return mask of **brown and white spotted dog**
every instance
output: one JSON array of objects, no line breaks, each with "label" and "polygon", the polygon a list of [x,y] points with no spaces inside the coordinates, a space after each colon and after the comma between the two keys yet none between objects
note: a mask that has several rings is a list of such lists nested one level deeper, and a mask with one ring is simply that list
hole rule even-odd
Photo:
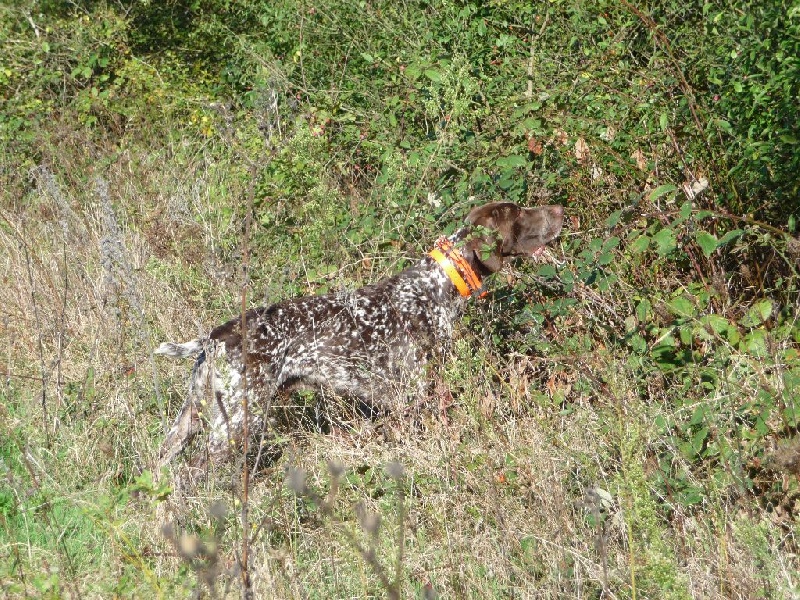
[{"label": "brown and white spotted dog", "polygon": [[[278,390],[309,386],[359,400],[369,406],[384,407],[419,392],[426,361],[451,337],[453,326],[471,296],[481,295],[483,278],[499,270],[507,257],[537,255],[562,229],[563,208],[557,205],[526,209],[508,202],[495,202],[473,209],[466,218],[466,226],[448,238],[441,238],[434,249],[418,262],[395,276],[357,290],[291,299],[266,307],[252,309],[246,312],[246,384],[249,399],[248,428],[250,435],[258,436],[264,426],[263,414]],[[179,453],[201,429],[208,430],[207,455],[214,464],[228,459],[241,448],[244,431],[244,369],[241,316],[213,329],[208,337],[181,344],[166,342],[155,353],[173,357],[197,357],[190,380],[188,396],[159,453],[163,466]],[[206,460],[204,452],[194,460],[194,466],[202,466]]]}]

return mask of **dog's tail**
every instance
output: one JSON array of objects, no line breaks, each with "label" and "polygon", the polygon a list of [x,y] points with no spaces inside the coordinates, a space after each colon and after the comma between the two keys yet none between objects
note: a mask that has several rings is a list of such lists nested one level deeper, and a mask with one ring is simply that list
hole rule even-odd
[{"label": "dog's tail", "polygon": [[163,355],[174,358],[186,358],[194,356],[200,353],[204,348],[203,340],[199,338],[182,344],[171,342],[164,342],[155,350],[155,354]]}]

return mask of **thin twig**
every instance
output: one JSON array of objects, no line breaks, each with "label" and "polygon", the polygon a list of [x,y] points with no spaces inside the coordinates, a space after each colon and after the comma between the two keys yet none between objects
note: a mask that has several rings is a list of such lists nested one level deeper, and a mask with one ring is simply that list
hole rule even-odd
[{"label": "thin twig", "polygon": [[528,66],[526,100],[531,101],[533,94],[533,80],[535,56],[535,46],[538,39],[542,36],[549,21],[549,10],[546,14],[538,34],[533,34],[533,23],[530,29],[531,36],[530,45],[530,52]]},{"label": "thin twig", "polygon": [[249,547],[250,543],[248,514],[249,508],[249,484],[250,478],[247,459],[249,436],[249,382],[247,312],[247,293],[249,273],[249,246],[255,190],[255,184],[257,180],[257,164],[252,164],[250,170],[250,182],[248,192],[248,200],[245,218],[245,228],[242,246],[242,264],[243,278],[241,288],[241,327],[243,374],[242,372],[243,388],[242,406],[243,410],[243,454],[244,458],[242,468],[242,508],[241,512],[242,544],[241,570],[242,584],[242,599],[247,600],[253,598],[252,584],[249,571]]},{"label": "thin twig", "polygon": [[31,296],[34,313],[34,319],[37,326],[37,335],[40,368],[41,372],[41,403],[43,414],[43,427],[45,434],[45,440],[47,447],[49,444],[46,386],[49,378],[47,371],[44,355],[44,350],[42,338],[41,322],[39,316],[38,303],[36,299],[35,284],[31,263],[31,259],[27,244],[20,238],[21,243],[25,254],[27,274],[31,290]]},{"label": "thin twig", "polygon": [[[62,365],[64,353],[64,344],[66,325],[66,317],[68,298],[69,280],[69,276],[67,256],[67,223],[65,217],[63,222],[62,243],[63,283],[63,294],[57,342],[56,379],[56,395],[57,399],[56,408],[56,416],[60,412],[63,401],[63,394],[62,390],[63,382]],[[56,436],[59,419],[55,418],[53,424],[53,435]]]}]

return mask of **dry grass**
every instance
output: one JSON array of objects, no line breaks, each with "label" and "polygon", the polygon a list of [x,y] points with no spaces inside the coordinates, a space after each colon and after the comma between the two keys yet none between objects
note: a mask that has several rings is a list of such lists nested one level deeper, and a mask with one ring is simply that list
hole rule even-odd
[{"label": "dry grass", "polygon": [[[581,309],[559,329],[541,330],[561,353],[551,356],[498,356],[479,336],[462,329],[436,389],[454,391],[447,419],[440,418],[435,397],[412,418],[396,415],[325,435],[307,427],[282,431],[281,454],[257,473],[248,502],[253,530],[250,571],[255,598],[373,597],[476,598],[790,598],[798,583],[794,523],[769,518],[753,497],[735,498],[726,486],[691,510],[659,495],[652,483],[653,450],[662,444],[654,421],[672,409],[660,383],[638,381],[635,367],[601,349],[592,354],[568,353],[559,344],[586,323],[621,311],[580,289]],[[4,490],[13,503],[0,518],[27,524],[0,539],[0,555],[9,566],[0,571],[0,585],[12,598],[38,594],[69,597],[242,595],[237,560],[241,547],[240,498],[232,471],[215,474],[185,498],[169,500],[177,525],[164,533],[156,517],[163,489],[142,474],[153,467],[165,427],[181,401],[189,365],[155,363],[151,351],[157,342],[203,331],[235,310],[239,275],[232,266],[241,213],[227,209],[246,193],[239,182],[202,156],[177,153],[184,163],[172,165],[173,156],[123,156],[85,183],[40,166],[25,197],[3,195],[0,230],[3,361],[2,416]],[[590,392],[573,386],[581,377],[598,385]]]}]

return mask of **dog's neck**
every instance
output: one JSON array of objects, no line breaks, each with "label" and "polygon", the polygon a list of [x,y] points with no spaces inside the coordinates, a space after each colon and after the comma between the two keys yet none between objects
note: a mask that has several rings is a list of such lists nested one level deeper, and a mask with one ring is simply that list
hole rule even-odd
[{"label": "dog's neck", "polygon": [[487,294],[483,288],[482,277],[472,264],[456,246],[454,241],[447,238],[440,238],[429,254],[444,272],[462,297],[467,298],[474,296],[483,297]]}]

